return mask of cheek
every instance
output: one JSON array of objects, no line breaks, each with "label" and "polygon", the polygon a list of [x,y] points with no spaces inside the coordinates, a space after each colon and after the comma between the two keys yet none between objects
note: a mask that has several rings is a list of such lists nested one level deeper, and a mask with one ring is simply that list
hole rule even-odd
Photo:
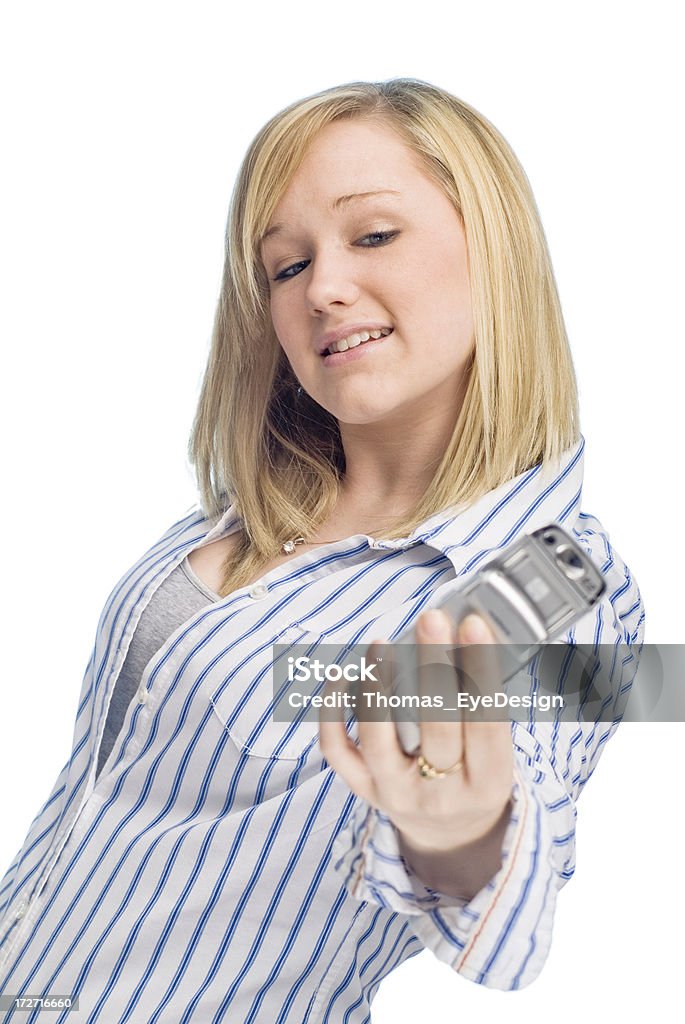
[{"label": "cheek", "polygon": [[460,254],[446,253],[445,258],[436,277],[441,298],[440,307],[443,319],[454,324],[462,330],[472,330],[473,318],[471,291],[468,269],[465,257]]},{"label": "cheek", "polygon": [[435,263],[431,275],[416,282],[411,294],[405,294],[402,309],[406,322],[410,323],[423,337],[427,330],[432,336],[433,343],[440,347],[441,343],[453,345],[456,338],[461,341],[471,336],[473,329],[473,319],[470,284],[462,266],[453,262],[453,266]]},{"label": "cheek", "polygon": [[272,299],[270,306],[271,318],[273,329],[277,340],[290,360],[293,354],[293,329],[292,320],[284,306],[282,301],[275,301]]},{"label": "cheek", "polygon": [[281,303],[271,294],[269,302],[269,306],[272,324],[276,334],[280,337],[282,320],[281,309],[280,310]]},{"label": "cheek", "polygon": [[459,296],[470,293],[469,283],[468,260],[465,245],[451,246],[443,246],[442,251],[436,251],[436,278],[443,287],[451,283],[451,287]]}]

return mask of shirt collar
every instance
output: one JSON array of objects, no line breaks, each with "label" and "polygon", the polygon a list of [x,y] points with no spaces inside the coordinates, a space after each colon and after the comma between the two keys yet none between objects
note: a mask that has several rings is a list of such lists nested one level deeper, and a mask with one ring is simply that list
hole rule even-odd
[{"label": "shirt collar", "polygon": [[421,542],[437,549],[450,559],[458,573],[472,569],[489,551],[506,546],[518,536],[529,533],[552,522],[563,524],[566,520],[574,522],[580,508],[582,489],[585,439],[581,434],[578,442],[565,451],[557,461],[545,464],[540,463],[478,498],[468,507],[460,511],[449,508],[431,517],[418,526],[407,538],[377,542],[375,547],[393,549],[409,547]]}]

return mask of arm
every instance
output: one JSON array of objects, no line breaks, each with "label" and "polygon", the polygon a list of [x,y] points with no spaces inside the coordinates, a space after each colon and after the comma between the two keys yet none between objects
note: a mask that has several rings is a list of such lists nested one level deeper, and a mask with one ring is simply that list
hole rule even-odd
[{"label": "arm", "polygon": [[[60,772],[48,798],[34,819],[20,850],[0,882],[0,922],[14,899],[21,891],[29,886],[42,862],[45,851],[49,848],[59,821],[64,798],[66,783],[70,762],[68,761]],[[7,927],[4,922],[0,927],[0,942]]]},{"label": "arm", "polygon": [[[643,636],[644,617],[638,588],[602,533],[579,537],[607,577],[608,595],[601,604],[564,638],[570,643],[593,645],[616,702],[606,725],[602,721],[511,723],[511,737],[514,759],[511,811],[497,860],[495,827],[487,855],[495,858],[495,871],[474,894],[488,870],[471,859],[465,869],[461,860],[448,879],[445,860],[431,864],[416,857],[390,816],[359,799],[346,829],[336,840],[336,864],[352,894],[409,916],[411,927],[427,948],[468,979],[492,988],[513,989],[530,984],[541,970],[549,950],[557,891],[571,878],[575,864],[576,801],[620,719],[638,663]],[[537,666],[534,661],[528,669],[534,686]],[[483,869],[479,878],[469,872]]]},{"label": "arm", "polygon": [[502,867],[502,849],[507,828],[511,817],[512,801],[509,800],[495,823],[481,836],[466,843],[457,843],[444,851],[438,850],[432,845],[418,842],[398,833],[399,850],[409,869],[419,878],[426,887],[466,902],[470,901]]}]

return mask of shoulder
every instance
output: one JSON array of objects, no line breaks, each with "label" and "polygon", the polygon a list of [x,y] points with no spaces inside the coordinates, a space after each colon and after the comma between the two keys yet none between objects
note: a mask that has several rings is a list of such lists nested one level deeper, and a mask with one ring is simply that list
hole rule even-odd
[{"label": "shoulder", "polygon": [[105,631],[125,608],[130,608],[137,600],[139,596],[183,549],[188,549],[201,540],[212,527],[198,504],[194,504],[181,515],[174,519],[153,542],[146,547],[115,583],[107,597],[99,619],[98,633]]},{"label": "shoulder", "polygon": [[592,615],[588,616],[578,624],[573,639],[577,642],[588,643],[609,642],[608,632],[612,632],[628,645],[643,643],[645,614],[643,599],[635,576],[622,556],[613,545],[606,529],[596,517],[587,513],[580,513],[573,528],[574,537],[592,559],[604,578],[607,589],[603,598],[596,608],[594,618],[594,630],[591,636],[588,629],[592,622]]}]

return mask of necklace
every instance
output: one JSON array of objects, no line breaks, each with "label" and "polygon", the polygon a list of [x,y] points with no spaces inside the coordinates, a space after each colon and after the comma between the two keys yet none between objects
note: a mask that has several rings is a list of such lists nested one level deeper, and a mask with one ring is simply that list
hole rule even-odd
[{"label": "necklace", "polygon": [[330,541],[312,542],[307,542],[304,537],[298,537],[287,541],[282,546],[282,551],[286,554],[291,554],[295,551],[296,545],[310,543],[315,546],[326,544],[335,542]]},{"label": "necklace", "polygon": [[285,554],[292,554],[295,550],[296,545],[305,543],[305,538],[301,537],[298,537],[287,541],[282,545],[282,549]]}]

